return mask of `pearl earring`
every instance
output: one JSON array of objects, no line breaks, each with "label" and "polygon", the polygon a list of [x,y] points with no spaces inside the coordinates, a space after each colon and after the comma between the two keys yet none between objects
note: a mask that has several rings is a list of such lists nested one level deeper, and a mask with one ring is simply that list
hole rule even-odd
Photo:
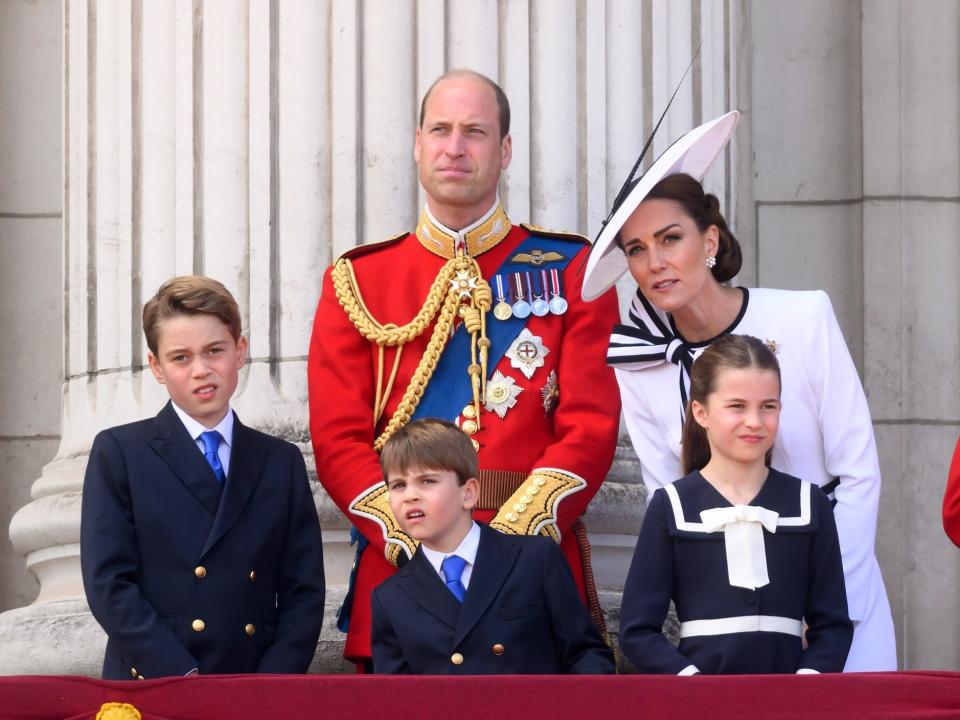
[{"label": "pearl earring", "polygon": [[706,265],[710,270],[716,266],[717,261],[715,256],[707,256],[706,261]]}]

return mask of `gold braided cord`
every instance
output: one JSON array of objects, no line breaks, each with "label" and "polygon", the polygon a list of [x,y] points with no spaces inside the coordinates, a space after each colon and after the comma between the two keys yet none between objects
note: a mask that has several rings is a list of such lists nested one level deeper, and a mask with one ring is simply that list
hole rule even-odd
[{"label": "gold braided cord", "polygon": [[399,404],[383,431],[374,442],[373,447],[378,453],[394,432],[409,422],[435,370],[455,319],[458,299],[452,292],[442,307],[430,340]]},{"label": "gold braided cord", "polygon": [[[489,341],[485,333],[485,314],[492,305],[493,294],[489,285],[483,278],[478,264],[469,256],[462,255],[451,259],[443,266],[429,289],[426,300],[417,315],[406,325],[381,324],[372,315],[363,300],[351,262],[345,258],[338,260],[331,274],[338,300],[353,324],[364,337],[379,346],[376,396],[373,409],[375,425],[384,409],[396,378],[402,346],[421,335],[436,317],[433,333],[398,406],[382,433],[375,440],[373,447],[377,452],[395,431],[410,421],[436,368],[454,324],[458,311],[462,313],[471,337],[471,363],[468,368],[474,404],[479,418]],[[386,389],[382,386],[384,358],[384,346],[394,346],[398,349]],[[478,346],[481,363],[477,362]]]},{"label": "gold braided cord", "polygon": [[[484,280],[480,280],[474,296],[475,305],[480,309],[480,322],[479,335],[475,342],[479,348],[481,370],[479,395],[480,399],[486,399],[486,382],[488,375],[488,353],[491,343],[486,333],[486,313],[490,311],[493,305],[493,292],[489,284]],[[476,412],[479,418],[479,402]]]},{"label": "gold braided cord", "polygon": [[384,325],[375,320],[363,301],[350,260],[344,257],[338,260],[332,272],[332,279],[339,302],[359,332],[367,339],[380,345],[392,346],[405,344],[422,334],[437,314],[449,293],[451,280],[455,277],[457,272],[468,269],[471,263],[476,264],[469,258],[459,257],[450,260],[443,266],[429,289],[426,300],[417,315],[408,323],[402,326]]},{"label": "gold braided cord", "polygon": [[[395,354],[390,376],[384,390],[378,384],[376,400],[376,409],[374,417],[374,426],[378,423],[385,409],[397,376],[402,355],[403,346],[398,346]],[[379,346],[379,370],[378,377],[382,379],[383,366],[384,362],[384,346]]]}]

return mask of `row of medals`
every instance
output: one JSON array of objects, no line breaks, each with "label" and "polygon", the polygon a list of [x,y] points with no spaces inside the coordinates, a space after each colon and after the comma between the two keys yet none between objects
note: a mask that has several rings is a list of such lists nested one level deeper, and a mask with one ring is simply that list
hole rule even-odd
[{"label": "row of medals", "polygon": [[542,317],[548,314],[562,315],[568,310],[568,304],[561,294],[558,271],[553,268],[550,272],[550,300],[546,301],[548,270],[539,270],[539,286],[535,286],[534,281],[535,276],[529,271],[504,274],[497,274],[494,279],[497,292],[497,302],[493,309],[493,314],[498,320],[505,321],[513,317],[524,319],[532,315]]}]

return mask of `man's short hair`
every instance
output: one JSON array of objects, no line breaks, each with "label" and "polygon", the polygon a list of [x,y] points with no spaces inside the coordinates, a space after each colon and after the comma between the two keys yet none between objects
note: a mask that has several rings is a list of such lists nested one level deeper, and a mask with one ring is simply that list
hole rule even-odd
[{"label": "man's short hair", "polygon": [[424,95],[421,103],[419,121],[419,127],[423,128],[426,104],[434,88],[442,81],[453,78],[462,77],[470,77],[486,83],[494,93],[498,108],[500,136],[501,141],[509,133],[510,125],[510,111],[509,102],[503,90],[498,84],[482,73],[466,69],[450,69],[434,81]]},{"label": "man's short hair", "polygon": [[239,341],[241,330],[241,320],[238,306],[234,298],[224,285],[214,279],[202,276],[190,275],[172,278],[163,283],[153,297],[143,307],[143,328],[149,350],[156,357],[158,353],[158,343],[160,324],[173,317],[206,314],[215,316],[226,326],[235,341]]},{"label": "man's short hair", "polygon": [[411,422],[397,430],[385,443],[380,456],[381,467],[385,481],[391,473],[398,472],[402,473],[414,468],[427,470],[455,472],[459,485],[464,485],[469,478],[477,478],[479,474],[479,462],[477,453],[467,435],[452,422],[433,418],[427,418]]}]

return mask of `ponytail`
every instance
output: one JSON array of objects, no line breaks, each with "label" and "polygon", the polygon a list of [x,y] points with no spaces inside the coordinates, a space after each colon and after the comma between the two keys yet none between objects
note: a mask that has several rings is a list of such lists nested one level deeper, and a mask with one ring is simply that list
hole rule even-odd
[{"label": "ponytail", "polygon": [[683,475],[703,468],[709,463],[711,456],[711,451],[706,431],[703,427],[699,425],[693,416],[692,403],[688,403],[685,413],[682,434],[681,463]]}]

